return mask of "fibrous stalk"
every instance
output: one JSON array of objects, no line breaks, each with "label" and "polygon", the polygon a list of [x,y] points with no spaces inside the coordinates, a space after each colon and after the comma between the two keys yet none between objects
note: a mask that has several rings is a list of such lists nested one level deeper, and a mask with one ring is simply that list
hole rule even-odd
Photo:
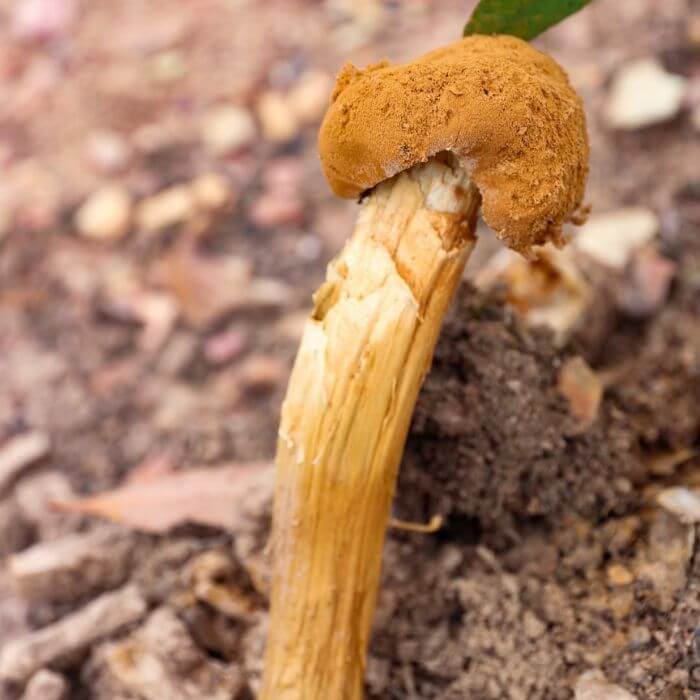
[{"label": "fibrous stalk", "polygon": [[444,157],[413,168],[379,185],[364,200],[354,233],[339,256],[329,265],[326,280],[314,296],[315,308],[306,325],[282,410],[276,461],[277,470],[273,526],[273,573],[270,626],[261,699],[266,700],[361,700],[366,653],[379,582],[382,550],[397,473],[418,392],[430,365],[442,321],[472,249],[479,194],[455,159]]}]

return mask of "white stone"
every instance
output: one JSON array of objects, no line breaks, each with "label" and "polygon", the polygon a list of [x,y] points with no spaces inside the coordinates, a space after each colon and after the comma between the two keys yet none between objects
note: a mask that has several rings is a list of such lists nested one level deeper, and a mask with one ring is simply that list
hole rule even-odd
[{"label": "white stone", "polygon": [[139,205],[137,212],[137,221],[139,228],[147,232],[155,232],[186,221],[193,216],[195,208],[194,195],[186,185],[177,185],[164,190],[157,194],[142,201]]},{"label": "white stone", "polygon": [[625,266],[632,254],[655,236],[659,227],[658,219],[654,212],[642,207],[630,207],[594,216],[580,229],[574,239],[575,247],[605,265],[619,269]]},{"label": "white stone", "polygon": [[79,233],[88,238],[103,240],[113,240],[121,238],[128,232],[131,219],[132,203],[130,193],[121,186],[106,186],[96,191],[80,206],[75,216],[75,226]]},{"label": "white stone", "polygon": [[11,12],[11,28],[16,36],[24,40],[43,41],[53,39],[66,33],[76,19],[78,12],[78,3],[74,0],[19,0],[9,5]]},{"label": "white stone", "polygon": [[120,134],[110,131],[95,131],[88,135],[86,142],[86,157],[95,170],[105,173],[118,173],[127,167],[132,156],[132,151],[130,145]]},{"label": "white stone", "polygon": [[657,497],[657,502],[664,508],[675,515],[683,522],[689,524],[700,522],[700,496],[696,491],[692,491],[684,487],[672,487],[662,491]]},{"label": "white stone", "polygon": [[597,670],[592,670],[584,673],[579,677],[575,689],[575,700],[637,700],[635,696],[619,686],[608,682],[602,672]]},{"label": "white stone", "polygon": [[288,97],[277,91],[268,91],[261,96],[257,106],[257,111],[264,137],[271,142],[281,143],[293,140],[298,133],[300,125],[298,117]]},{"label": "white stone", "polygon": [[208,210],[215,210],[220,209],[226,205],[229,201],[231,196],[231,192],[228,180],[224,177],[215,173],[206,173],[197,177],[192,183],[192,192],[198,206]]},{"label": "white stone", "polygon": [[253,117],[246,109],[233,106],[221,106],[212,109],[206,113],[202,121],[201,130],[201,136],[205,146],[212,153],[216,155],[222,155],[249,145],[256,137],[256,127]]},{"label": "white stone", "polygon": [[328,74],[321,71],[312,70],[303,74],[290,92],[288,97],[292,109],[302,123],[314,123],[322,117],[328,105],[333,86],[333,81]]},{"label": "white stone", "polygon": [[606,110],[607,121],[613,128],[625,130],[634,130],[669,120],[675,116],[681,108],[687,81],[681,76],[669,73],[654,59],[644,59],[623,66],[616,74],[611,88]]}]

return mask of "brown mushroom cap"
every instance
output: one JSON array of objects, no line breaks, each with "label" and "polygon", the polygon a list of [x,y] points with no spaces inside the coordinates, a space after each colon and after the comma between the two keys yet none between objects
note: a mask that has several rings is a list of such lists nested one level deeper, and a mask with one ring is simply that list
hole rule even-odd
[{"label": "brown mushroom cap", "polygon": [[339,73],[330,106],[320,130],[319,149],[326,178],[337,195],[351,199],[398,173],[443,151],[453,151],[471,170],[470,177],[482,193],[483,218],[502,240],[514,249],[527,253],[533,245],[560,241],[562,224],[573,216],[582,203],[588,167],[588,146],[583,108],[564,71],[552,59],[518,38],[506,36],[473,36],[432,52],[406,65],[375,64],[362,71],[347,63]]}]

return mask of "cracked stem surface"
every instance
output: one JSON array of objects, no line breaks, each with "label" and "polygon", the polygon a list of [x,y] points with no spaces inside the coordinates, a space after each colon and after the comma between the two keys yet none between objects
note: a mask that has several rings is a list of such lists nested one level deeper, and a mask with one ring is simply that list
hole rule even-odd
[{"label": "cracked stem surface", "polygon": [[306,325],[283,406],[276,461],[277,469],[273,529],[273,575],[270,623],[262,694],[262,700],[359,700],[363,695],[365,657],[379,582],[382,550],[400,460],[419,388],[430,366],[441,323],[474,244],[474,229],[480,196],[458,164],[435,159],[380,184],[364,202],[354,232],[341,254],[329,265],[326,282],[316,291],[314,312]]}]

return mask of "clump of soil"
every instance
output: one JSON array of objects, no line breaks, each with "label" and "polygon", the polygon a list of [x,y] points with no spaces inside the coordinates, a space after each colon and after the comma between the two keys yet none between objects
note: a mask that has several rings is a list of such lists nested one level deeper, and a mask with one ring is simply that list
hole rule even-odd
[{"label": "clump of soil", "polygon": [[645,470],[639,458],[635,436],[628,428],[625,417],[606,403],[593,426],[584,431],[569,411],[567,402],[557,389],[557,375],[571,350],[557,351],[547,330],[528,332],[512,312],[495,301],[481,298],[468,288],[463,290],[449,320],[445,324],[432,369],[419,398],[398,489],[399,502],[407,517],[421,519],[435,513],[478,519],[487,527],[518,517],[546,516],[571,510],[587,517],[626,511],[635,497],[631,485],[642,478]]},{"label": "clump of soil", "polygon": [[438,698],[442,700],[571,699],[576,681],[589,668],[603,668],[608,677],[642,697],[695,697],[652,694],[675,688],[678,693],[695,688],[698,658],[694,640],[698,607],[696,583],[691,583],[698,564],[692,564],[693,530],[663,513],[648,521],[635,515],[610,519],[596,526],[570,516],[548,526],[538,523],[520,523],[509,545],[495,550],[451,530],[428,541],[402,535],[393,539],[387,551],[385,580],[370,665],[369,686],[372,698]]}]

